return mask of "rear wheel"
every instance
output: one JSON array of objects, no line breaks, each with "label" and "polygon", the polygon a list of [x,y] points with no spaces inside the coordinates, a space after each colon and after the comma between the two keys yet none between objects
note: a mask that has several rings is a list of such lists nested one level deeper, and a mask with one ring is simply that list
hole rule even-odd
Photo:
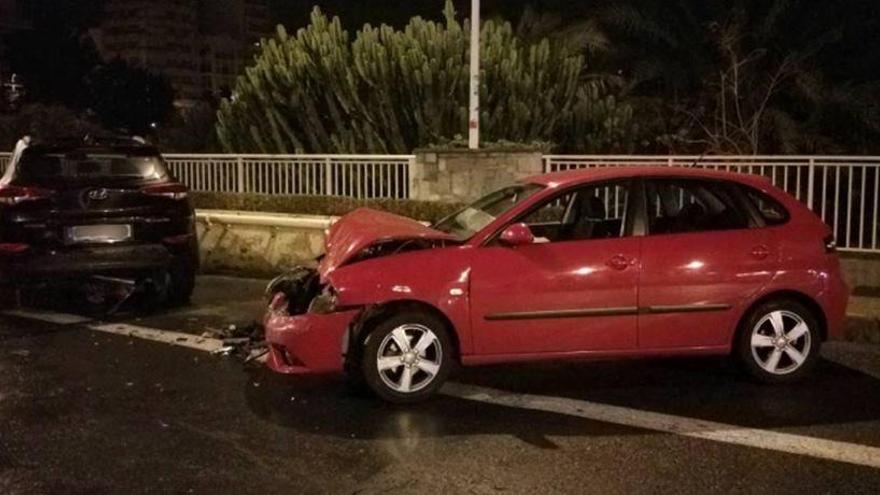
[{"label": "rear wheel", "polygon": [[449,334],[444,324],[432,316],[416,312],[409,312],[392,316],[381,322],[370,332],[365,341],[361,369],[366,384],[380,397],[393,403],[410,403],[422,400],[433,394],[443,383],[448,375],[453,357]]},{"label": "rear wheel", "polygon": [[737,350],[738,356],[745,369],[758,380],[769,383],[788,383],[800,379],[812,369],[817,361],[821,344],[821,338],[818,321],[813,313],[803,305],[795,301],[781,300],[765,303],[754,309],[744,321],[738,335]]}]

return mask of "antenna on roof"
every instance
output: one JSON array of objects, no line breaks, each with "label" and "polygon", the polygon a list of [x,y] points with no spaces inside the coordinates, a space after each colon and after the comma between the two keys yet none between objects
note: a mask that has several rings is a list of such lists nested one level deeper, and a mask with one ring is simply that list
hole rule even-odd
[{"label": "antenna on roof", "polygon": [[709,150],[707,147],[699,156],[696,160],[689,165],[688,168],[692,168],[696,166],[703,161]]}]

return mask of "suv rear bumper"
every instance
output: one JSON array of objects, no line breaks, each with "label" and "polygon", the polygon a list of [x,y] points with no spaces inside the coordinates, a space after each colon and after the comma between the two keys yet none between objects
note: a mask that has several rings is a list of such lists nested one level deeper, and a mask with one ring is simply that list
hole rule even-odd
[{"label": "suv rear bumper", "polygon": [[193,249],[171,249],[161,244],[135,244],[111,246],[92,246],[66,250],[31,250],[21,253],[0,255],[0,281],[4,284],[23,284],[79,278],[95,275],[110,274],[121,275],[167,268],[174,260],[186,259],[196,270],[198,263],[197,252]]}]

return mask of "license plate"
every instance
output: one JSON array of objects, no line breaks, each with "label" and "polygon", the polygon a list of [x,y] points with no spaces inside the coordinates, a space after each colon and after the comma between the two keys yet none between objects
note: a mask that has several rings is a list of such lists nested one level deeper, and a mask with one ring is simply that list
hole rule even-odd
[{"label": "license plate", "polygon": [[70,243],[115,243],[129,240],[132,236],[132,230],[131,225],[82,225],[67,228],[65,238]]}]

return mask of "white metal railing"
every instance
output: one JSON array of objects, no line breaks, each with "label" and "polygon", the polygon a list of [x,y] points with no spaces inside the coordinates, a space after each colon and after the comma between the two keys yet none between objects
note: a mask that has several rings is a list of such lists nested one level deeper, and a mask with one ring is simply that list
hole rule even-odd
[{"label": "white metal railing", "polygon": [[[546,155],[543,168],[548,172],[594,167],[621,166],[691,166],[766,176],[774,184],[809,206],[834,230],[840,249],[849,251],[880,252],[880,157],[851,156],[710,156]],[[410,182],[414,155],[199,155],[167,154],[166,159],[173,174],[194,191],[230,192],[299,195],[326,195],[368,198],[406,199],[410,197]],[[10,153],[0,153],[0,168],[5,167],[10,157]]]},{"label": "white metal railing", "polygon": [[379,198],[407,199],[410,193],[410,166],[415,156],[409,155],[196,155],[168,154],[164,157],[172,173],[182,182],[195,191],[301,195],[325,195],[372,199]]},{"label": "white metal railing", "polygon": [[7,166],[9,161],[11,158],[11,153],[0,153],[0,170],[3,170]]},{"label": "white metal railing", "polygon": [[806,204],[832,228],[841,251],[880,252],[880,204],[880,157],[851,156],[593,156],[549,155],[544,157],[544,169],[548,172],[594,167],[623,166],[690,166],[765,176],[775,185]]}]

